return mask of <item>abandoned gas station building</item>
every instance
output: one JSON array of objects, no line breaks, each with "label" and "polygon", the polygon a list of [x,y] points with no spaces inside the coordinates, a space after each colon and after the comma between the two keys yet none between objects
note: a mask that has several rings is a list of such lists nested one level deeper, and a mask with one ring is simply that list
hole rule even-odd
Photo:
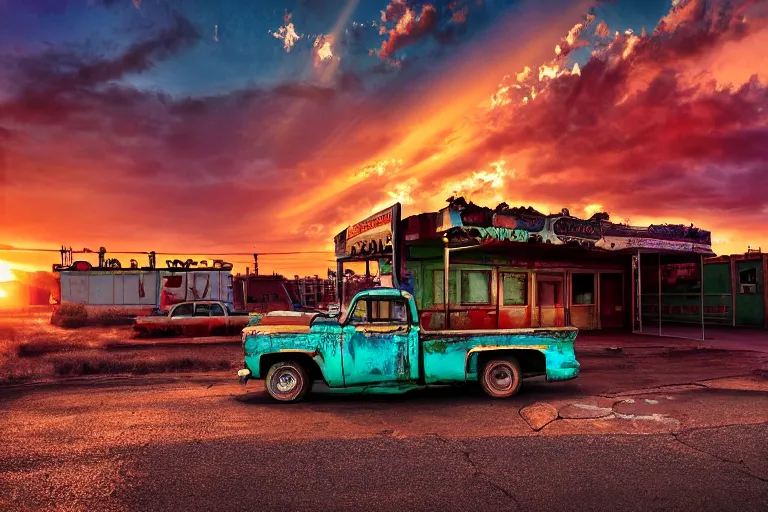
[{"label": "abandoned gas station building", "polygon": [[[392,285],[413,292],[419,309],[421,327],[427,330],[450,329],[506,329],[573,325],[583,330],[624,329],[650,334],[672,334],[670,325],[662,326],[661,306],[678,301],[696,299],[700,314],[694,329],[678,335],[703,337],[704,296],[702,292],[703,258],[713,256],[710,233],[692,226],[672,225],[630,226],[610,222],[607,214],[599,213],[586,220],[571,216],[567,210],[547,216],[531,208],[510,208],[504,203],[492,209],[452,198],[443,210],[401,218],[399,203],[344,230],[335,237],[338,275],[343,275],[345,262],[377,261],[383,283],[388,276]],[[342,305],[352,298],[341,288]]]}]

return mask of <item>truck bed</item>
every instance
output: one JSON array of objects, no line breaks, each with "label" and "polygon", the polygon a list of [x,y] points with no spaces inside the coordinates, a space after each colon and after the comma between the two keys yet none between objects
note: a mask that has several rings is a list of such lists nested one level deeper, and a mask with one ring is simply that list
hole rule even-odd
[{"label": "truck bed", "polygon": [[545,336],[550,333],[553,337],[562,336],[562,333],[577,333],[579,328],[573,327],[540,327],[536,328],[498,329],[458,330],[453,329],[445,330],[424,330],[420,332],[420,337],[424,340],[431,340],[443,338],[465,338],[481,336],[502,336],[506,335],[511,336]]}]

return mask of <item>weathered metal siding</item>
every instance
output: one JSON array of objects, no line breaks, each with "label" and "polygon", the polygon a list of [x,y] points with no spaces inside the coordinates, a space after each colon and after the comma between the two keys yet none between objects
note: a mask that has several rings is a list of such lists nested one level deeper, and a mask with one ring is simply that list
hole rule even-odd
[{"label": "weathered metal siding", "polygon": [[731,325],[733,321],[732,298],[732,283],[730,266],[729,262],[704,263],[704,314],[706,323],[726,324]]},{"label": "weathered metal siding", "polygon": [[159,285],[159,304],[162,309],[180,302],[196,300],[219,300],[232,303],[234,297],[229,282],[231,274],[229,271],[211,270],[202,270],[179,272],[164,270],[159,272],[159,277],[161,281]]},{"label": "weathered metal siding", "polygon": [[61,302],[98,306],[118,305],[125,306],[149,306],[157,304],[157,273],[150,271],[117,272],[111,271],[62,271],[60,274]]},{"label": "weathered metal siding", "polygon": [[[165,295],[166,303],[171,304],[188,300],[221,300],[231,302],[231,294],[228,284],[229,271],[176,272],[152,270],[120,270],[114,271],[102,270],[90,271],[61,271],[60,278],[61,302],[82,304],[92,306],[159,306],[161,302],[161,293]],[[166,287],[160,282],[162,277],[175,276],[171,287]]]},{"label": "weathered metal siding", "polygon": [[[752,326],[763,327],[765,324],[765,299],[764,295],[765,277],[763,274],[763,268],[762,261],[757,259],[749,261],[737,261],[737,267],[736,284],[738,288],[736,290],[736,325],[745,326]],[[754,271],[757,277],[754,291],[742,289],[738,280],[741,272]]]}]

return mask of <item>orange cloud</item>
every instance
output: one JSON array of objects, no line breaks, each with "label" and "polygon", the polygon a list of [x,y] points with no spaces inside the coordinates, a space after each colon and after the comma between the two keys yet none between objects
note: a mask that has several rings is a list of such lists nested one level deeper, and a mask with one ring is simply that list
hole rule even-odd
[{"label": "orange cloud", "polygon": [[[126,249],[209,253],[329,250],[327,255],[264,256],[261,270],[319,274],[332,263],[332,235],[377,208],[401,200],[406,215],[441,207],[450,194],[461,193],[481,203],[505,202],[555,212],[566,206],[573,212],[606,209],[617,221],[694,223],[713,232],[716,252],[743,252],[747,245],[767,247],[768,183],[764,178],[768,116],[767,70],[761,44],[768,35],[759,3],[733,1],[730,11],[717,2],[682,2],[649,34],[620,33],[595,49],[592,58],[575,67],[571,52],[591,37],[586,0],[553,14],[534,2],[468,45],[452,49],[452,60],[421,75],[403,66],[408,83],[394,79],[368,93],[371,78],[340,67],[324,81],[248,88],[226,94],[182,99],[114,84],[129,73],[138,73],[165,57],[185,51],[198,35],[180,20],[178,26],[111,59],[66,55],[71,68],[58,68],[62,54],[26,55],[9,71],[12,85],[0,102],[0,187],[0,241],[16,246],[103,245],[112,250]],[[6,262],[24,261],[47,267],[58,257],[1,253]],[[405,3],[392,1],[391,19],[403,20]],[[420,23],[415,16],[401,28],[408,34]],[[231,257],[242,271],[250,257]],[[386,65],[373,78],[389,77]]]}]

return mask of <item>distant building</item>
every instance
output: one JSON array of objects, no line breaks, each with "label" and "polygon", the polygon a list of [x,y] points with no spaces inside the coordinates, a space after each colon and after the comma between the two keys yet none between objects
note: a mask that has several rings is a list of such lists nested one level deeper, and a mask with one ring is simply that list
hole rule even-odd
[{"label": "distant building", "polygon": [[155,266],[154,254],[150,252],[150,265],[140,269],[134,260],[129,268],[125,268],[115,259],[105,260],[103,247],[99,254],[99,263],[95,267],[86,261],[71,261],[71,251],[63,259],[61,265],[54,265],[53,270],[59,279],[53,294],[55,302],[62,304],[83,304],[92,312],[106,311],[129,315],[144,314],[156,308],[165,309],[176,303],[192,300],[220,300],[232,303],[232,264],[216,259],[210,267],[204,262],[183,261],[179,260],[168,261],[166,267],[159,268]]},{"label": "distant building", "polygon": [[300,278],[296,275],[292,281],[279,274],[263,275],[248,272],[244,275],[238,274],[234,277],[233,292],[234,304],[237,309],[259,312],[305,310],[327,310],[335,301],[335,281],[331,279],[322,279],[317,276]]},{"label": "distant building", "polygon": [[14,309],[25,308],[29,306],[49,306],[52,302],[52,298],[57,287],[57,280],[53,273],[40,271],[36,272],[28,272],[15,270],[16,281],[0,282],[0,293],[3,297],[0,301],[0,308],[7,309]]}]

